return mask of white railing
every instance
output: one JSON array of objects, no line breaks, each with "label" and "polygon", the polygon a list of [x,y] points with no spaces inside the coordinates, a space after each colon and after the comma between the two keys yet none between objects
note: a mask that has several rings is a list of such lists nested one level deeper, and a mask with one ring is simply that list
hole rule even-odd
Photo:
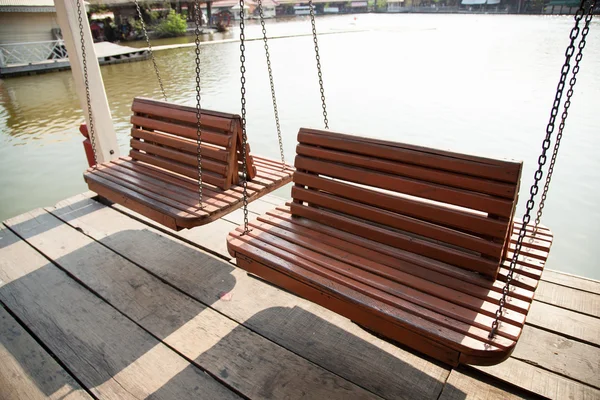
[{"label": "white railing", "polygon": [[52,41],[34,42],[22,43],[0,44],[0,67],[4,67],[15,64],[25,64],[36,63],[51,60],[61,60],[67,58],[66,48],[63,40],[56,40]]}]

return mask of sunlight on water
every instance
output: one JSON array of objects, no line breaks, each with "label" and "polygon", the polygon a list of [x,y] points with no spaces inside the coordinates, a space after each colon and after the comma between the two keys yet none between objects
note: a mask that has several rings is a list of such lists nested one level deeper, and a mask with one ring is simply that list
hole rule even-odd
[{"label": "sunlight on water", "polygon": [[[525,160],[521,197],[527,194],[557,83],[572,19],[568,17],[457,15],[360,15],[320,18],[318,31],[357,30],[361,32],[325,35],[319,37],[330,125],[334,130],[444,148],[481,155]],[[81,174],[86,165],[78,127],[84,118],[74,90],[70,71],[0,81],[0,218],[4,219],[36,207],[52,205],[59,200],[86,190]],[[595,267],[595,245],[600,238],[599,212],[598,163],[595,149],[599,148],[597,112],[600,98],[600,51],[600,26],[596,22],[591,30],[547,207],[544,221],[556,234],[548,267],[600,280],[600,269]],[[293,160],[296,134],[300,126],[322,127],[322,119],[312,39],[307,36],[270,41],[287,160]],[[254,152],[276,158],[278,150],[262,41],[247,42],[248,135]],[[128,152],[130,107],[133,96],[161,97],[150,61],[101,67],[122,154]],[[239,113],[239,47],[237,43],[211,44],[202,48],[202,107]],[[188,105],[195,102],[193,48],[160,51],[156,54],[170,100]],[[269,33],[276,36],[311,32],[308,19],[269,23]],[[250,25],[248,37],[260,37],[260,25]],[[236,31],[215,36],[215,40],[236,38]],[[174,42],[187,43],[191,38],[178,38]]]}]

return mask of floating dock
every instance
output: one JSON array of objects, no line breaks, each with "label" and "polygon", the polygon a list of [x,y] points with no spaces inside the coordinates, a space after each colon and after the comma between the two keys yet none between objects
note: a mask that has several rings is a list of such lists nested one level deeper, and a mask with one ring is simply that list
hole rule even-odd
[{"label": "floating dock", "polygon": [[[509,360],[492,367],[449,367],[375,337],[347,319],[268,284],[235,267],[226,249],[226,234],[242,223],[243,213],[240,209],[210,224],[190,230],[174,232],[117,205],[105,205],[90,192],[60,202],[56,206],[29,212],[5,221],[0,230],[0,398],[134,398],[279,399],[283,398],[352,399],[509,399],[542,397],[562,399],[600,399],[600,282],[545,269],[519,343]],[[249,205],[252,214],[262,214],[286,201],[269,194]]]},{"label": "floating dock", "polygon": [[[102,65],[144,60],[148,59],[150,55],[147,48],[135,48],[116,44],[109,42],[100,42],[94,44],[99,64]],[[0,65],[0,77],[3,78],[14,76],[27,75],[70,69],[70,64],[68,58],[63,58],[59,59],[53,59],[23,64],[14,64]]]}]

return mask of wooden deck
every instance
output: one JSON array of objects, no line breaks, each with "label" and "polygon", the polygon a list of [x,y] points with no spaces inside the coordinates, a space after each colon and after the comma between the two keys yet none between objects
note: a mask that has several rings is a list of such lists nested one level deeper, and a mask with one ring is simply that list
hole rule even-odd
[{"label": "wooden deck", "polygon": [[[242,213],[240,209],[210,224],[175,233],[118,206],[109,207],[95,200],[90,192],[61,202],[54,207],[36,210],[3,222],[0,238],[0,399],[155,398],[159,399],[216,398],[417,399],[504,399],[544,397],[562,399],[600,399],[600,282],[577,277],[550,270],[545,270],[522,336],[511,358],[498,366],[450,368],[376,338],[348,320],[318,306],[251,277],[232,264],[226,249],[226,235],[241,222]],[[267,195],[250,206],[252,213],[263,213],[284,201]]]}]

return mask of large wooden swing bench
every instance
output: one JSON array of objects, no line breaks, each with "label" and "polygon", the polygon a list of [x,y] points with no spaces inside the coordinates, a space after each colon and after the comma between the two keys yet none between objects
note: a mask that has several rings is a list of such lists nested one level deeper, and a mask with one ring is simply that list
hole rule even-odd
[{"label": "large wooden swing bench", "polygon": [[402,144],[301,128],[299,133],[291,204],[276,209],[250,223],[250,231],[244,235],[241,227],[229,234],[228,249],[241,268],[349,318],[368,329],[452,365],[461,363],[487,365],[498,363],[509,356],[520,335],[552,241],[552,233],[542,226],[536,235],[528,234],[517,269],[497,334],[493,339],[488,338],[506,278],[519,223],[513,217],[517,200],[522,163],[495,160]]},{"label": "large wooden swing bench", "polygon": [[[116,203],[121,204],[147,217],[175,230],[206,224],[242,206],[242,191],[240,173],[242,167],[241,134],[241,121],[240,116],[207,110],[203,110],[201,116],[202,138],[201,154],[202,158],[203,208],[199,208],[197,121],[196,108],[143,98],[135,98],[132,107],[131,151],[128,157],[124,157],[90,168],[83,174],[90,190]],[[250,148],[248,145],[246,161],[250,180],[248,184],[248,201],[252,201],[290,182],[293,168],[276,161],[250,155]]]}]

